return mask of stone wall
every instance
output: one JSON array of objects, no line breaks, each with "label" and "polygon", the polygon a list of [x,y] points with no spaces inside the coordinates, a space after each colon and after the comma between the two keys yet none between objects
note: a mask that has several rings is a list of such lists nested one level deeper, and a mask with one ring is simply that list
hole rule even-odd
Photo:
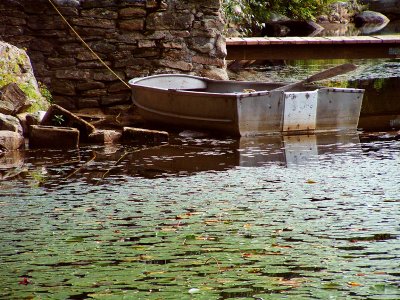
[{"label": "stone wall", "polygon": [[[125,81],[131,78],[160,73],[186,73],[215,78],[226,78],[224,59],[226,55],[225,41],[222,32],[224,24],[220,12],[220,0],[53,0],[61,12],[92,49]],[[66,24],[47,0],[0,0],[0,39],[20,47],[26,48],[31,59],[37,79],[46,84],[52,93],[55,103],[72,110],[90,107],[109,106],[130,102],[130,90],[101,64],[95,57],[79,40],[72,30]]]}]

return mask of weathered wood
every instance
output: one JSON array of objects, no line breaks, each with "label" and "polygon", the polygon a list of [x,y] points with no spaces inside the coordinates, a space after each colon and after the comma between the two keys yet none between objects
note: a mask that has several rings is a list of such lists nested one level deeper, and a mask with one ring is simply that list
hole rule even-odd
[{"label": "weathered wood", "polygon": [[300,37],[264,38],[228,38],[226,42],[228,60],[251,60],[274,59],[331,59],[346,58],[350,59],[361,58],[400,58],[400,35],[385,35],[383,36],[363,36],[341,37]]}]

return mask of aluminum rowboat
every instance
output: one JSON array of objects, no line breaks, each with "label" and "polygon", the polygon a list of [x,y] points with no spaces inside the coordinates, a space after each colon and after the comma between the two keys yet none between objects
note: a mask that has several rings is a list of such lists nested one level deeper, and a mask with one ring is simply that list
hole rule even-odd
[{"label": "aluminum rowboat", "polygon": [[247,136],[280,133],[305,133],[346,130],[356,131],[360,114],[364,90],[360,89],[346,88],[306,87],[291,91],[272,91],[284,84],[241,81],[230,81],[214,80],[195,76],[179,74],[163,74],[146,77],[131,79],[129,83],[131,87],[133,101],[144,120],[152,123],[156,123],[178,128],[204,130],[238,136]]}]

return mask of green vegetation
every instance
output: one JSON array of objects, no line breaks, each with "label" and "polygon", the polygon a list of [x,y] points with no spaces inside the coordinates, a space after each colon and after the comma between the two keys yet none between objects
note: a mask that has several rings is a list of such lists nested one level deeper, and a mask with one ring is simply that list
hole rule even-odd
[{"label": "green vegetation", "polygon": [[39,83],[39,89],[36,84],[36,80],[34,79],[33,74],[31,76],[26,70],[30,69],[29,59],[24,51],[12,51],[7,48],[3,57],[0,58],[0,88],[11,83],[16,83],[25,94],[33,103],[27,112],[35,112],[41,110],[47,110],[52,100],[51,94],[44,84]]},{"label": "green vegetation", "polygon": [[330,4],[338,1],[334,0],[285,0],[281,1],[275,0],[223,0],[223,8],[226,19],[229,24],[235,24],[242,33],[246,34],[250,34],[258,30],[263,27],[265,22],[270,21],[275,16],[284,16],[291,19],[302,20],[315,20],[316,17],[321,14],[328,11]]},{"label": "green vegetation", "polygon": [[56,125],[60,126],[61,125],[65,122],[65,118],[64,115],[60,114],[61,115],[54,115],[53,119],[52,120],[53,124]]}]

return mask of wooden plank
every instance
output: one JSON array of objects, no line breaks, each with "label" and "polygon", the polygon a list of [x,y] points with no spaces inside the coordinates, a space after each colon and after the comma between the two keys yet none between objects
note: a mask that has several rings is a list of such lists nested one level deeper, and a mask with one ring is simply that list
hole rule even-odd
[{"label": "wooden plank", "polygon": [[377,38],[381,40],[383,44],[384,43],[391,43],[400,44],[400,35],[385,35],[381,36],[374,36],[372,37]]},{"label": "wooden plank", "polygon": [[283,38],[279,38],[271,37],[272,38],[268,38],[268,42],[269,41],[271,45],[273,45],[286,44],[283,42]]},{"label": "wooden plank", "polygon": [[353,37],[349,36],[342,36],[340,37],[328,37],[326,38],[332,41],[336,44],[338,43],[342,44],[356,44],[358,40]]},{"label": "wooden plank", "polygon": [[311,37],[251,38],[233,38],[227,39],[227,50],[228,52],[227,59],[249,60],[270,59],[323,59],[346,58],[350,59],[359,58],[397,58],[400,54],[400,35],[391,35],[389,36],[364,36],[342,37]]},{"label": "wooden plank", "polygon": [[245,39],[247,45],[259,45],[260,43],[260,39],[258,38],[244,38],[244,41]]},{"label": "wooden plank", "polygon": [[290,44],[307,44],[308,42],[304,40],[299,37],[291,37],[287,39],[282,42],[286,42]]},{"label": "wooden plank", "polygon": [[227,38],[226,40],[226,44],[229,45],[246,45],[246,40],[243,38],[237,37],[233,37],[231,38]]},{"label": "wooden plank", "polygon": [[377,40],[369,36],[356,36],[358,37],[354,37],[354,39],[357,45],[358,44],[365,44],[376,43],[377,41]]}]

